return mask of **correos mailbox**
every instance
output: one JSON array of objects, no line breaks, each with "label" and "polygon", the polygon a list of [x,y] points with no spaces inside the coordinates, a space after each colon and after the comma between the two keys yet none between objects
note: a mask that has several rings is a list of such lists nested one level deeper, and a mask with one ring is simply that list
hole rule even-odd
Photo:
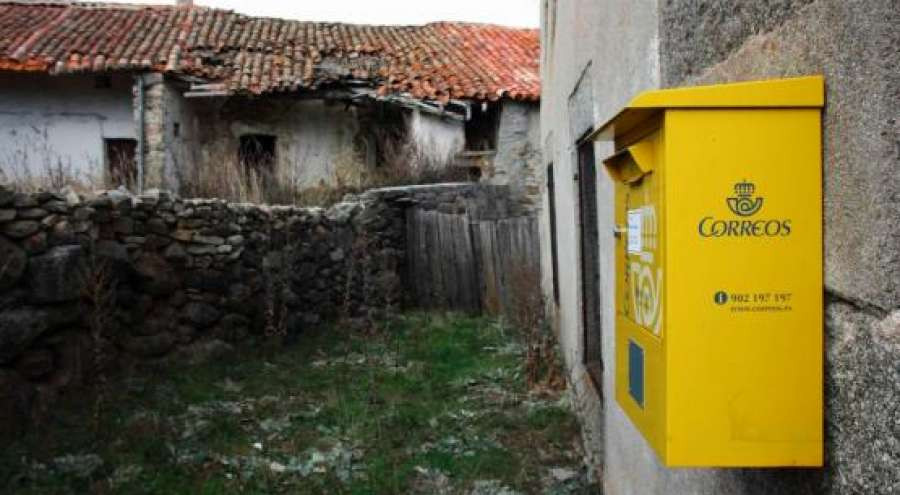
[{"label": "correos mailbox", "polygon": [[615,154],[604,161],[615,182],[616,260],[616,400],[667,466],[821,466],[823,459],[823,322],[821,156],[820,117],[824,99],[824,80],[820,77],[801,78],[653,91],[641,94],[594,136],[615,141]]}]

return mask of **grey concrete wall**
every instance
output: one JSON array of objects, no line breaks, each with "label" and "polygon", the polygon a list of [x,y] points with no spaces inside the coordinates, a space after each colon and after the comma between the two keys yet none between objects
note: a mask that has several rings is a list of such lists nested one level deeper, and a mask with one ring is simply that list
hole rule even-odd
[{"label": "grey concrete wall", "polygon": [[[828,90],[824,114],[826,338],[826,468],[817,470],[665,469],[614,400],[614,317],[609,309],[603,313],[604,377],[602,396],[585,382],[580,366],[580,325],[577,263],[560,262],[561,303],[555,319],[581,407],[587,446],[595,453],[607,493],[663,494],[774,493],[898,493],[900,482],[900,367],[900,305],[897,300],[900,283],[900,138],[900,72],[900,8],[895,0],[843,1],[837,0],[748,2],[671,0],[657,1],[610,0],[558,2],[555,29],[544,21],[545,46],[541,127],[546,162],[555,165],[559,259],[577,260],[576,186],[573,180],[575,112],[569,104],[585,69],[591,73],[593,121],[601,124],[641,89],[659,87],[825,73]],[[613,280],[611,221],[612,189],[604,172],[598,176],[601,263],[602,307],[611,309]],[[544,292],[550,296],[548,221],[543,214]],[[595,145],[598,159],[609,153],[608,143]]]},{"label": "grey concrete wall", "polygon": [[536,209],[540,206],[540,191],[543,175],[540,147],[539,121],[539,107],[535,104],[510,101],[502,101],[497,140],[497,149],[488,183],[494,184],[509,185],[513,193],[522,200],[525,206]]},{"label": "grey concrete wall", "polygon": [[33,179],[39,181],[46,177],[48,168],[60,169],[74,179],[101,187],[104,180],[104,138],[135,138],[135,127],[132,117],[131,76],[113,76],[111,88],[96,88],[94,76],[49,76],[40,74],[0,73],[0,168],[6,180],[12,181]]}]

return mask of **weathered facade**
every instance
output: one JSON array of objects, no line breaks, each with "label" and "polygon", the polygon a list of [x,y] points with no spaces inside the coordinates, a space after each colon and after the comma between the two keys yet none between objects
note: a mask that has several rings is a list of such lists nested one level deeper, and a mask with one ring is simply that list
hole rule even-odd
[{"label": "weathered facade", "polygon": [[52,77],[41,74],[25,74],[2,72],[0,77],[0,167],[9,180],[24,180],[35,175],[40,176],[55,172],[70,175],[86,182],[96,179],[92,174],[103,173],[105,139],[136,140],[136,132],[132,108],[132,78],[127,75],[118,75],[107,80],[108,86],[98,88],[94,77],[75,75]]},{"label": "weathered facade", "polygon": [[230,169],[259,171],[294,189],[333,184],[345,176],[401,159],[414,168],[467,167],[490,183],[509,183],[536,198],[532,167],[537,166],[538,60],[537,31],[476,24],[436,23],[423,26],[361,26],[247,17],[233,12],[183,4],[176,6],[142,6],[106,4],[0,2],[0,76],[3,82],[0,143],[5,151],[0,166],[6,181],[46,177],[55,171],[54,181],[81,179],[98,187],[126,182],[132,189],[160,187],[178,191]]},{"label": "weathered facade", "polygon": [[[848,2],[829,0],[741,2],[545,0],[542,4],[542,93],[541,132],[545,175],[542,221],[543,284],[576,392],[587,446],[607,494],[896,493],[900,488],[900,430],[897,420],[900,401],[900,228],[898,115],[900,111],[900,81],[895,67],[900,63],[900,11],[893,1]],[[587,133],[613,116],[634,96],[645,89],[805,75],[824,74],[828,88],[823,116],[825,204],[825,378],[825,468],[819,469],[666,469],[615,400],[613,183],[598,160],[611,154],[612,143],[580,141]],[[586,349],[584,306],[596,307],[599,315],[592,325],[598,347]],[[596,206],[578,201],[587,180],[596,191]],[[579,174],[578,158],[588,161],[597,177]],[[579,228],[596,215],[596,233]],[[586,292],[585,277],[597,279],[596,291]],[[587,362],[595,365],[596,383]],[[586,262],[593,270],[581,271]]]}]

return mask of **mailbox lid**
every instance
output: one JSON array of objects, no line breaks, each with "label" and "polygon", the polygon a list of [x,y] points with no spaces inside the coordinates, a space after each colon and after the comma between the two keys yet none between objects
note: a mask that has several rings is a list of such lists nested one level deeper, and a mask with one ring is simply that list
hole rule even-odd
[{"label": "mailbox lid", "polygon": [[618,140],[637,126],[665,109],[714,108],[823,108],[825,101],[824,77],[820,75],[803,77],[678,88],[646,91],[633,98],[626,107],[610,120],[602,125],[591,135],[591,139]]}]

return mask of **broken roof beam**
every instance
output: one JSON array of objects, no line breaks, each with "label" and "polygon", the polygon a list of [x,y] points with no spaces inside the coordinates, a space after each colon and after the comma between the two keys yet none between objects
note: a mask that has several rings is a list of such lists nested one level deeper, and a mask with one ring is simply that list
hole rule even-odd
[{"label": "broken roof beam", "polygon": [[305,90],[293,92],[275,93],[269,93],[262,95],[248,95],[248,93],[240,91],[236,92],[227,89],[227,85],[223,83],[205,83],[203,84],[192,84],[189,90],[183,94],[187,98],[214,97],[241,96],[253,96],[261,98],[286,98],[306,100],[311,99],[336,100],[341,101],[353,100],[358,97],[356,93],[342,89],[329,89]]},{"label": "broken roof beam", "polygon": [[183,93],[185,98],[211,97],[222,96],[228,96],[230,93],[225,83],[192,83],[188,92]]},{"label": "broken roof beam", "polygon": [[446,105],[434,104],[408,96],[392,94],[392,95],[379,96],[376,91],[371,89],[353,88],[352,91],[358,96],[353,99],[368,98],[377,101],[395,104],[406,108],[423,111],[423,112],[464,122],[471,118],[471,111],[469,105],[465,102],[457,100],[453,100],[450,102],[456,106],[462,106],[464,111],[462,114],[449,110]]}]

